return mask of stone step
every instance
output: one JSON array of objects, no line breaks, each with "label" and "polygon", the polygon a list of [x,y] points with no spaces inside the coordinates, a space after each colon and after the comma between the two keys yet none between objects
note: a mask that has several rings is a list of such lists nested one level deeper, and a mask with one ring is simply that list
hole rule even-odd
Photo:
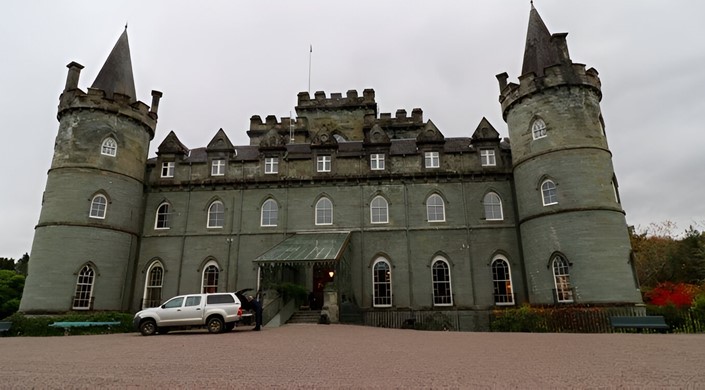
[{"label": "stone step", "polygon": [[320,311],[314,310],[315,311],[308,310],[304,311],[299,311],[295,312],[292,316],[287,322],[291,324],[294,323],[318,323],[320,316]]}]

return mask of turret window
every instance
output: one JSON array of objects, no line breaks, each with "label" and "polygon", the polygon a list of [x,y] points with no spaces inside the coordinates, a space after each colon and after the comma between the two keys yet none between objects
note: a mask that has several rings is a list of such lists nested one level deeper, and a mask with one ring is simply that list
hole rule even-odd
[{"label": "turret window", "polygon": [[550,180],[547,180],[542,183],[541,187],[543,204],[545,206],[553,205],[558,203],[557,198],[557,190],[556,186],[554,182]]},{"label": "turret window", "polygon": [[94,196],[91,202],[90,214],[89,215],[91,218],[104,219],[106,214],[107,202],[107,198],[103,195],[99,194],[99,195]]},{"label": "turret window", "polygon": [[208,215],[207,228],[222,228],[224,225],[224,220],[225,212],[223,203],[219,201],[214,201],[210,206],[208,210]]},{"label": "turret window", "polygon": [[503,214],[501,198],[497,194],[493,192],[489,192],[484,196],[483,201],[485,216],[485,220],[503,220]]},{"label": "turret window", "polygon": [[484,166],[496,166],[496,160],[495,153],[494,149],[481,149],[480,151],[481,161],[481,165]]},{"label": "turret window", "polygon": [[437,194],[433,194],[428,197],[426,204],[427,210],[427,220],[430,222],[445,222],[444,202],[442,198]]},{"label": "turret window", "polygon": [[155,221],[155,229],[170,229],[170,205],[167,203],[162,203],[157,210]]},{"label": "turret window", "polygon": [[173,178],[174,176],[175,166],[175,162],[164,162],[162,163],[161,176],[163,178]]},{"label": "turret window", "polygon": [[92,293],[94,281],[95,273],[93,269],[90,265],[85,265],[80,271],[78,275],[76,287],[72,306],[73,310],[90,310],[93,298]]},{"label": "turret window", "polygon": [[116,155],[117,148],[117,144],[116,142],[112,137],[108,137],[103,141],[101,149],[101,154],[113,157],[117,156]]},{"label": "turret window", "polygon": [[562,303],[566,303],[573,302],[573,293],[570,281],[569,268],[569,262],[563,257],[558,255],[553,258],[552,265],[555,287],[555,297],[557,302]]},{"label": "turret window", "polygon": [[534,140],[535,140],[546,137],[547,133],[546,129],[546,125],[544,121],[540,119],[536,119],[533,123],[531,128],[532,130],[532,135]]},{"label": "turret window", "polygon": [[221,176],[225,175],[225,160],[221,159],[216,159],[212,161],[211,171],[211,175],[214,176]]}]

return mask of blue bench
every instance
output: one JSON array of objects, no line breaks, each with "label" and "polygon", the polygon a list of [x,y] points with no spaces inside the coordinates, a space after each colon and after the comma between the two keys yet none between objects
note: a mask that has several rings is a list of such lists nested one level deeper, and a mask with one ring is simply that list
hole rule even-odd
[{"label": "blue bench", "polygon": [[64,334],[68,336],[70,328],[81,327],[102,326],[106,326],[109,328],[112,326],[120,325],[122,323],[117,321],[100,322],[82,321],[77,322],[55,322],[49,325],[50,327],[63,328],[64,330]]},{"label": "blue bench", "polygon": [[0,332],[5,332],[9,331],[12,325],[12,323],[10,322],[0,322]]},{"label": "blue bench", "polygon": [[616,329],[636,329],[640,334],[645,329],[655,329],[664,332],[669,329],[669,326],[667,325],[663,316],[612,316],[610,318],[611,326]]}]

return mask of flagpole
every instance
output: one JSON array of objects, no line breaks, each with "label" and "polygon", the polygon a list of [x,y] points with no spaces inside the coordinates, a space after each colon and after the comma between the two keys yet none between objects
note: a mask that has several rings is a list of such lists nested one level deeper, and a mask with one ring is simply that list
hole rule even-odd
[{"label": "flagpole", "polygon": [[312,44],[310,44],[309,61],[309,65],[308,84],[308,91],[310,95],[311,89],[311,67],[312,49]]}]

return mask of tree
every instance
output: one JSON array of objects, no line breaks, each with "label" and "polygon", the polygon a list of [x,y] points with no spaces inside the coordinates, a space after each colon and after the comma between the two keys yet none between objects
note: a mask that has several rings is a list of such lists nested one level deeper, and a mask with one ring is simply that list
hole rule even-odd
[{"label": "tree", "polygon": [[26,252],[17,262],[15,266],[15,271],[20,274],[27,276],[28,274],[28,265],[30,258],[30,256]]},{"label": "tree", "polygon": [[0,257],[0,270],[15,270],[15,260],[11,258],[8,258]]},{"label": "tree", "polygon": [[25,276],[17,273],[13,270],[0,270],[0,319],[7,317],[17,311],[19,307],[25,281]]}]

